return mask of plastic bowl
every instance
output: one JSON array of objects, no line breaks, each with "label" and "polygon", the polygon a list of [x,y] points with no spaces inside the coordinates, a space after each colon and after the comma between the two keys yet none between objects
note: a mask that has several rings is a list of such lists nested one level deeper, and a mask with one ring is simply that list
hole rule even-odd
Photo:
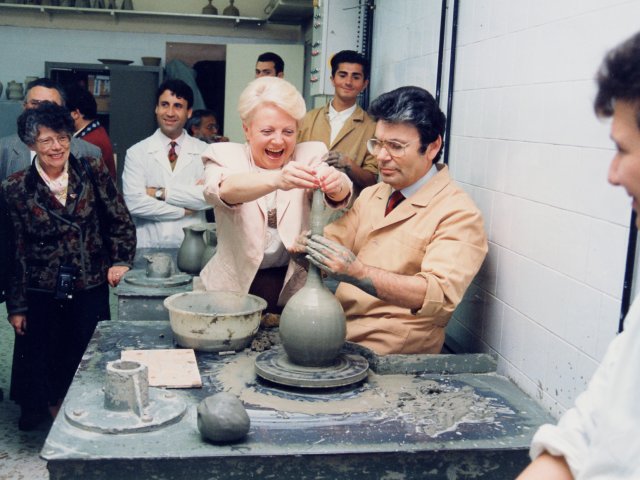
[{"label": "plastic bowl", "polygon": [[169,311],[170,325],[178,345],[196,350],[209,352],[232,351],[238,351],[247,347],[258,331],[262,314],[267,305],[265,299],[249,294],[243,294],[235,292],[183,292],[167,297],[164,301],[164,306]]}]

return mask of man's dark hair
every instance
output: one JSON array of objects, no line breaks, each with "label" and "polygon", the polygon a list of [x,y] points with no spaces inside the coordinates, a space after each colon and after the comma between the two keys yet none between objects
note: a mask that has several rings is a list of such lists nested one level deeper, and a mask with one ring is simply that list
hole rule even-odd
[{"label": "man's dark hair", "polygon": [[200,127],[203,118],[208,117],[213,117],[217,119],[217,115],[213,110],[205,109],[199,109],[193,111],[191,117],[187,121],[185,128],[190,135],[192,135],[191,127]]},{"label": "man's dark hair", "polygon": [[280,56],[275,53],[271,52],[266,52],[259,55],[256,62],[273,62],[276,75],[277,75],[284,71],[284,61]]},{"label": "man's dark hair", "polygon": [[48,128],[57,133],[64,133],[69,135],[73,135],[75,129],[73,120],[67,108],[63,107],[51,102],[43,102],[37,108],[25,109],[17,119],[18,135],[25,145],[34,145],[39,135],[39,129],[43,127]]},{"label": "man's dark hair", "polygon": [[168,89],[175,97],[184,99],[187,103],[187,108],[191,109],[193,104],[194,98],[193,92],[190,86],[182,80],[173,78],[164,81],[159,87],[156,94],[156,104],[157,106],[160,96]]},{"label": "man's dark hair", "polygon": [[342,50],[334,55],[330,60],[332,73],[331,75],[333,78],[336,74],[340,64],[345,63],[360,64],[362,67],[364,78],[365,80],[369,79],[370,71],[370,62],[361,54],[352,50]]},{"label": "man's dark hair", "polygon": [[70,112],[78,110],[85,120],[95,120],[97,116],[97,104],[95,98],[87,89],[77,85],[73,85],[66,88],[67,100],[66,106]]},{"label": "man's dark hair", "polygon": [[53,80],[45,77],[41,77],[34,80],[28,83],[26,89],[27,94],[28,91],[35,87],[43,87],[49,89],[53,89],[57,90],[62,100],[62,104],[65,105],[66,103],[66,93],[60,84]]},{"label": "man's dark hair", "polygon": [[[415,127],[419,133],[421,146],[419,150],[421,154],[425,152],[429,144],[437,140],[438,136],[444,139],[446,119],[432,95],[427,91],[419,87],[411,86],[405,86],[381,95],[372,102],[368,111],[369,115],[376,121],[381,121],[393,124],[406,124]],[[434,159],[434,163],[439,160],[442,152],[442,147]]]},{"label": "man's dark hair", "polygon": [[636,123],[640,129],[640,32],[633,36],[609,52],[606,56],[597,74],[597,81],[598,91],[594,103],[595,113],[600,116],[609,117],[613,115],[615,100],[634,103],[636,107]]}]

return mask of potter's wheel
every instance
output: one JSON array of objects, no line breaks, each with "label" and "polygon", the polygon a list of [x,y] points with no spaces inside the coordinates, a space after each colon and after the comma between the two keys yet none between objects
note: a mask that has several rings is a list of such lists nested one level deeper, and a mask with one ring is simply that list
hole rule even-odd
[{"label": "potter's wheel", "polygon": [[295,364],[290,361],[286,353],[282,347],[275,347],[258,355],[255,361],[255,367],[257,375],[266,380],[282,385],[304,388],[331,388],[355,384],[367,377],[369,365],[367,360],[362,356],[351,353],[341,353],[336,359],[332,365],[321,367],[308,367]]},{"label": "potter's wheel", "polygon": [[124,281],[130,284],[143,287],[168,288],[176,287],[188,284],[192,281],[192,275],[181,273],[174,274],[169,277],[153,278],[155,277],[148,277],[146,270],[140,269],[128,271],[124,278]]}]

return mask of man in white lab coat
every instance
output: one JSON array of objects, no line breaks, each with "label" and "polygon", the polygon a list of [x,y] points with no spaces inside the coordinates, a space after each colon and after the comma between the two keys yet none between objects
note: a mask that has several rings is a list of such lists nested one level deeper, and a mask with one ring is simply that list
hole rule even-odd
[{"label": "man in white lab coat", "polygon": [[137,228],[138,248],[178,248],[184,239],[183,227],[196,223],[205,222],[205,209],[210,208],[203,198],[203,166],[201,155],[208,144],[187,134],[183,127],[192,113],[193,93],[190,87],[181,80],[169,79],[159,86],[155,111],[159,127],[154,134],[134,145],[127,151],[122,179],[124,197]]}]

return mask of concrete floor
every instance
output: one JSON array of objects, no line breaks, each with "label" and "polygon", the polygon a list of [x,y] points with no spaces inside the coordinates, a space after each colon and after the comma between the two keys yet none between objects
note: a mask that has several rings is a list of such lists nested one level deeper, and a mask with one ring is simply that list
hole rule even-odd
[{"label": "concrete floor", "polygon": [[[46,462],[38,456],[43,445],[51,425],[47,424],[32,432],[21,432],[17,427],[17,423],[20,413],[19,407],[13,402],[9,400],[9,391],[14,335],[13,330],[7,320],[7,315],[4,303],[0,308],[0,387],[4,395],[4,400],[0,402],[0,480],[48,480],[49,476],[46,466]],[[111,310],[113,319],[117,319],[117,304],[115,295],[111,296]]]}]

